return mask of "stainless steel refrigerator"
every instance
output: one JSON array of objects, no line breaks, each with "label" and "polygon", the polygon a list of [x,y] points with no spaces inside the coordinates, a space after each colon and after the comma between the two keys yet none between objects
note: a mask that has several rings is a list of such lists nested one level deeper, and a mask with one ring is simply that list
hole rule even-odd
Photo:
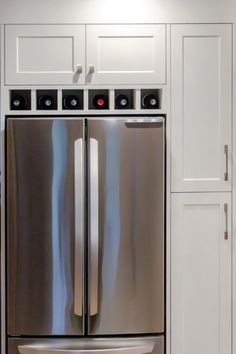
[{"label": "stainless steel refrigerator", "polygon": [[[7,223],[7,316],[8,354],[25,353],[70,353],[79,353],[80,345],[89,350],[109,348],[113,342],[115,348],[122,347],[122,343],[132,348],[151,339],[157,354],[162,354],[164,349],[165,313],[165,119],[161,117],[122,117],[95,117],[91,118],[73,117],[8,117],[6,145]],[[145,348],[144,352],[152,350]]]}]

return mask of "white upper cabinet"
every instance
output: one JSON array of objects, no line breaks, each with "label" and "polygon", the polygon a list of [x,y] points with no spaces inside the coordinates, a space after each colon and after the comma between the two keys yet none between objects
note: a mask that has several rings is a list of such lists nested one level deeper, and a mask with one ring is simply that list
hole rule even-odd
[{"label": "white upper cabinet", "polygon": [[36,84],[85,84],[85,25],[7,25],[5,28],[5,44],[6,52],[5,56],[6,60],[5,69],[5,81],[7,85]]},{"label": "white upper cabinet", "polygon": [[166,25],[87,25],[85,34],[85,25],[5,25],[5,36],[6,59],[5,68],[5,84],[10,85],[28,85],[33,84],[37,85],[78,84],[102,84],[106,85],[123,84],[166,84]]},{"label": "white upper cabinet", "polygon": [[171,32],[171,154],[172,192],[203,191],[231,191],[231,160],[232,149],[231,145],[232,93],[232,26],[223,24],[196,25],[173,25]]},{"label": "white upper cabinet", "polygon": [[87,70],[87,82],[93,84],[166,84],[166,25],[88,25],[86,30],[87,36],[87,54],[86,58]]},{"label": "white upper cabinet", "polygon": [[231,354],[231,242],[232,238],[231,229],[231,193],[173,193],[171,203],[171,227],[172,231],[171,238],[171,354]]}]

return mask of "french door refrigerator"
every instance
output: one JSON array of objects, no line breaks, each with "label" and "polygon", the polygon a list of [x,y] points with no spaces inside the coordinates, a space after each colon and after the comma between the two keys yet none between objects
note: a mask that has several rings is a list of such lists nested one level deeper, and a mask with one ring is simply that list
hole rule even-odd
[{"label": "french door refrigerator", "polygon": [[[97,348],[104,338],[114,340],[114,347],[120,347],[123,339],[128,347],[134,349],[134,339],[152,338],[157,353],[163,353],[165,288],[164,265],[165,231],[164,213],[165,189],[165,120],[161,117],[123,117],[98,117],[88,118],[76,117],[7,117],[6,138],[7,224],[7,311],[8,354],[25,353],[77,353],[80,344],[88,349]],[[153,350],[150,346],[141,349],[139,341],[139,353]]]}]

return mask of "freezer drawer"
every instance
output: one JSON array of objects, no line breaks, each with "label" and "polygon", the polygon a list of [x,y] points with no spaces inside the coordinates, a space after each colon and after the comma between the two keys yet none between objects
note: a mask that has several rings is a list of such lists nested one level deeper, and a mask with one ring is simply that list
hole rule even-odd
[{"label": "freezer drawer", "polygon": [[74,354],[85,353],[85,349],[87,354],[108,354],[116,354],[116,350],[120,354],[142,354],[146,353],[159,354],[164,354],[164,339],[163,335],[158,337],[154,337],[122,338],[123,337],[117,338],[85,339],[81,338],[73,339],[8,339],[8,349],[7,354],[19,354],[18,346],[22,347],[21,352],[23,354],[50,354],[50,348],[53,354]]},{"label": "freezer drawer", "polygon": [[163,117],[149,119],[121,119],[88,119],[89,198],[89,314],[88,329],[90,335],[155,334],[164,333],[164,280],[165,208],[165,121]]},{"label": "freezer drawer", "polygon": [[83,246],[79,241],[82,234],[81,214],[83,207],[82,176],[82,156],[84,128],[83,120],[46,118],[19,118],[7,120],[7,248],[8,270],[8,335],[82,335],[84,331],[82,312],[83,280],[80,276],[83,270]]}]

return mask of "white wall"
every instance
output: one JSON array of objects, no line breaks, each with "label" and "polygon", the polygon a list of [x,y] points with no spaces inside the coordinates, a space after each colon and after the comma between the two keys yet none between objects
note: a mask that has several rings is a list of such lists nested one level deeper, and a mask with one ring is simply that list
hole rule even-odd
[{"label": "white wall", "polygon": [[97,23],[126,22],[234,22],[236,17],[236,0],[0,0],[0,23],[89,23],[93,22]]}]

